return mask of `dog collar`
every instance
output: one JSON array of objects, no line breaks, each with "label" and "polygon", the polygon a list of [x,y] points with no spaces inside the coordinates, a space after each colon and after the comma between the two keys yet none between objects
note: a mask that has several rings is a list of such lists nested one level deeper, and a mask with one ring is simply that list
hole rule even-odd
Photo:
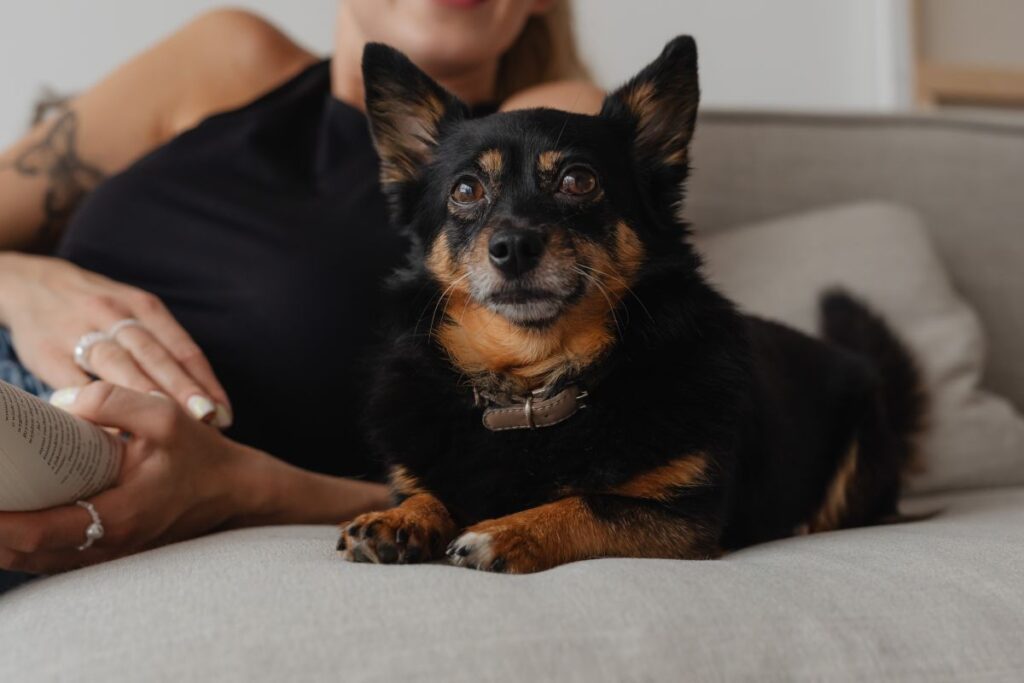
[{"label": "dog collar", "polygon": [[510,401],[499,403],[492,398],[478,391],[474,391],[476,403],[492,403],[483,410],[482,423],[488,429],[494,432],[524,429],[535,429],[552,426],[568,420],[581,409],[586,407],[584,401],[589,395],[587,391],[581,391],[576,385],[569,385],[556,394],[546,398],[541,398],[543,389],[524,397],[512,397]]}]

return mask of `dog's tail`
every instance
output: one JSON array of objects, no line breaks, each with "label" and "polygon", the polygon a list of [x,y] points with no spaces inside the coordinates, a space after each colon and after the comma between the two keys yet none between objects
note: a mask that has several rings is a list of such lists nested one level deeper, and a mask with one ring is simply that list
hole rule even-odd
[{"label": "dog's tail", "polygon": [[825,293],[820,300],[821,332],[826,340],[861,356],[873,365],[881,379],[881,396],[887,429],[898,454],[902,472],[906,473],[917,468],[915,442],[917,436],[923,428],[927,401],[918,367],[911,353],[882,319],[861,302],[844,291],[833,289]]}]

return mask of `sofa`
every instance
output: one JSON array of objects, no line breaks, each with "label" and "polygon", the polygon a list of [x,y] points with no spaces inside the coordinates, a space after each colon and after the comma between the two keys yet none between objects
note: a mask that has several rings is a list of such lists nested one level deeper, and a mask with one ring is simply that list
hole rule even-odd
[{"label": "sofa", "polygon": [[[31,583],[0,597],[0,681],[277,681],[305,680],[382,681],[1024,681],[1024,477],[908,496],[903,511],[939,513],[922,521],[795,537],[734,552],[717,561],[602,559],[572,564],[534,575],[506,577],[443,565],[381,566],[342,563],[334,553],[335,530],[329,527],[272,527],[225,532]],[[1024,408],[1024,125],[1008,121],[932,116],[858,116],[709,112],[699,121],[687,214],[700,234],[722,234],[747,224],[804,210],[858,200],[883,200],[914,209],[926,226],[956,290],[972,305],[988,340],[983,388]],[[965,457],[981,457],[988,446],[982,433]]]}]

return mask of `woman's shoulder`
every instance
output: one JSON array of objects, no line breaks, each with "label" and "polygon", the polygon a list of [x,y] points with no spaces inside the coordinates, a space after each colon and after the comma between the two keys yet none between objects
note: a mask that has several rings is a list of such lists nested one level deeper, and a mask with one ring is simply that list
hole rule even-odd
[{"label": "woman's shoulder", "polygon": [[197,17],[155,48],[166,52],[163,56],[180,64],[181,71],[190,74],[189,83],[167,124],[169,137],[176,135],[211,115],[240,107],[271,90],[317,61],[318,57],[297,43],[276,26],[256,13],[240,9],[226,8],[209,11]]},{"label": "woman's shoulder", "polygon": [[600,110],[605,93],[592,82],[585,80],[559,80],[528,87],[513,94],[501,104],[500,110],[504,111],[542,107],[587,114],[595,114]]}]

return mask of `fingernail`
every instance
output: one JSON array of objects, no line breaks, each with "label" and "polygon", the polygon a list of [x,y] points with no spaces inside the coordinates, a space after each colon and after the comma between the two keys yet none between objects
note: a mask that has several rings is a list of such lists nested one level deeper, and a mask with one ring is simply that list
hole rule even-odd
[{"label": "fingernail", "polygon": [[230,407],[223,404],[217,403],[216,408],[215,416],[213,420],[213,425],[221,429],[228,429],[233,423],[233,413]]},{"label": "fingernail", "polygon": [[80,387],[70,387],[58,390],[53,393],[50,398],[50,403],[56,407],[67,408],[74,404],[80,392]]},{"label": "fingernail", "polygon": [[189,412],[196,419],[203,422],[208,422],[215,417],[216,409],[216,405],[208,398],[201,395],[194,395],[187,399],[186,405]]}]

